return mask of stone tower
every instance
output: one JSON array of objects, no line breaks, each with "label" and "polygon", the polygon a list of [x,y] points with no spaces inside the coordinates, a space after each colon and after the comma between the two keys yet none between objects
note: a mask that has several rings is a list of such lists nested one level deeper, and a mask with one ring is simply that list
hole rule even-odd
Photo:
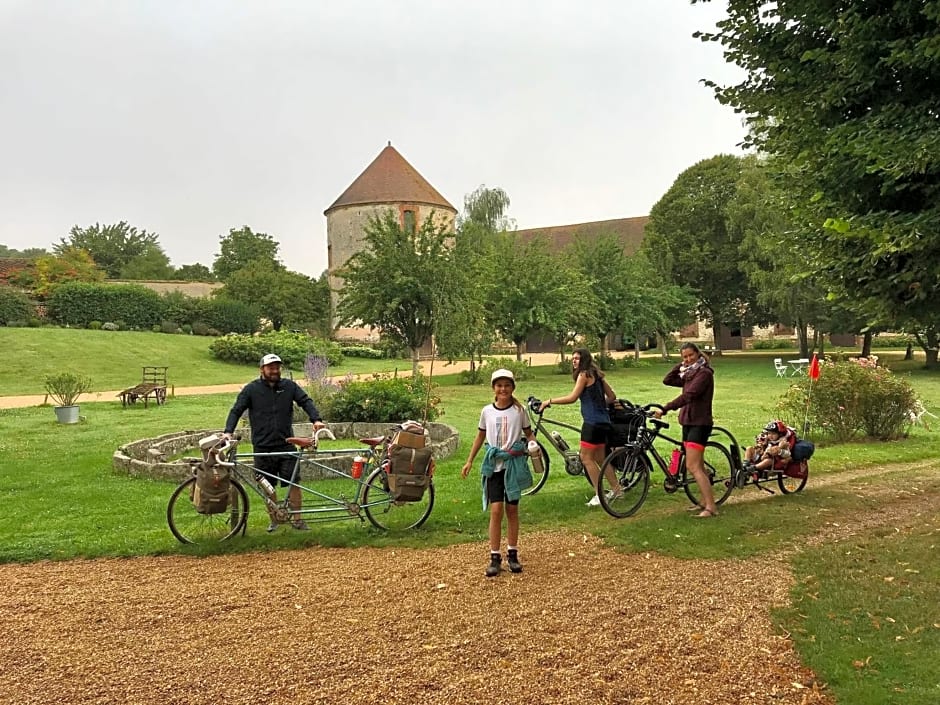
[{"label": "stone tower", "polygon": [[[433,212],[435,218],[447,223],[452,227],[457,214],[457,210],[394,149],[389,142],[374,160],[324,212],[327,219],[328,273],[331,295],[331,305],[334,316],[343,280],[335,274],[352,256],[363,248],[363,233],[371,217],[380,217],[389,209],[396,213],[401,227],[419,227]],[[364,338],[368,331],[364,329],[337,329],[336,336]]]}]

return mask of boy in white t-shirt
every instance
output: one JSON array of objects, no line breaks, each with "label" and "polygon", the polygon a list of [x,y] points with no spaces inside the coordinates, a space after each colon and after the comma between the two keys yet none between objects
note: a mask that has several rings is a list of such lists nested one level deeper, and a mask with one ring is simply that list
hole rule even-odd
[{"label": "boy in white t-shirt", "polygon": [[494,402],[482,408],[477,434],[472,444],[468,458],[461,471],[462,477],[466,478],[477,454],[485,441],[486,447],[482,465],[484,505],[488,504],[490,511],[489,530],[490,562],[485,571],[486,577],[496,577],[500,572],[502,559],[500,551],[503,513],[507,519],[507,563],[511,572],[518,573],[523,570],[518,555],[519,521],[518,506],[522,491],[532,485],[532,476],[528,466],[525,439],[534,440],[528,417],[523,406],[513,395],[515,388],[514,376],[510,370],[498,369],[490,377],[495,396]]}]

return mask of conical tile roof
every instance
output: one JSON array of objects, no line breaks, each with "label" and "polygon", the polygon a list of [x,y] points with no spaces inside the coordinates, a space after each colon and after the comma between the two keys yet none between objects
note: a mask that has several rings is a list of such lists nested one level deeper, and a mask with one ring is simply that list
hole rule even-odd
[{"label": "conical tile roof", "polygon": [[385,203],[411,203],[424,204],[443,208],[456,213],[456,209],[407,162],[390,142],[373,161],[334,202],[323,214],[326,215],[336,208],[351,205]]}]

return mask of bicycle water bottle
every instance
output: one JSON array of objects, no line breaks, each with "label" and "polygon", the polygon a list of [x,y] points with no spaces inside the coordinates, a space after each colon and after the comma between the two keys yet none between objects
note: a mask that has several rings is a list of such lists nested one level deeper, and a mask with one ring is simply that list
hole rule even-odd
[{"label": "bicycle water bottle", "polygon": [[562,452],[569,451],[569,445],[560,434],[559,432],[554,431],[550,434],[556,445]]},{"label": "bicycle water bottle", "polygon": [[269,498],[274,498],[276,493],[273,485],[264,477],[262,476],[258,478],[258,483],[263,490]]},{"label": "bicycle water bottle", "polygon": [[364,466],[364,459],[361,455],[356,455],[353,460],[351,470],[351,474],[354,479],[358,479],[361,478]]},{"label": "bicycle water bottle", "polygon": [[532,468],[535,473],[540,474],[544,471],[544,468],[540,449],[537,442],[533,440],[528,442],[528,454],[532,464]]},{"label": "bicycle water bottle", "polygon": [[673,477],[677,475],[679,468],[681,453],[678,449],[673,449],[668,470],[668,474]]}]

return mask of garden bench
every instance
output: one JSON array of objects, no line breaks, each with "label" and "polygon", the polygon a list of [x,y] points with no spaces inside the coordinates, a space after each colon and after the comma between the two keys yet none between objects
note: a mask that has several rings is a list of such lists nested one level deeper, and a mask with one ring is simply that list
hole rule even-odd
[{"label": "garden bench", "polygon": [[140,383],[124,390],[118,394],[124,407],[136,403],[139,399],[143,399],[146,407],[148,407],[150,398],[154,399],[157,405],[165,404],[167,394],[167,374],[168,366],[143,366],[142,371],[142,378]]}]

